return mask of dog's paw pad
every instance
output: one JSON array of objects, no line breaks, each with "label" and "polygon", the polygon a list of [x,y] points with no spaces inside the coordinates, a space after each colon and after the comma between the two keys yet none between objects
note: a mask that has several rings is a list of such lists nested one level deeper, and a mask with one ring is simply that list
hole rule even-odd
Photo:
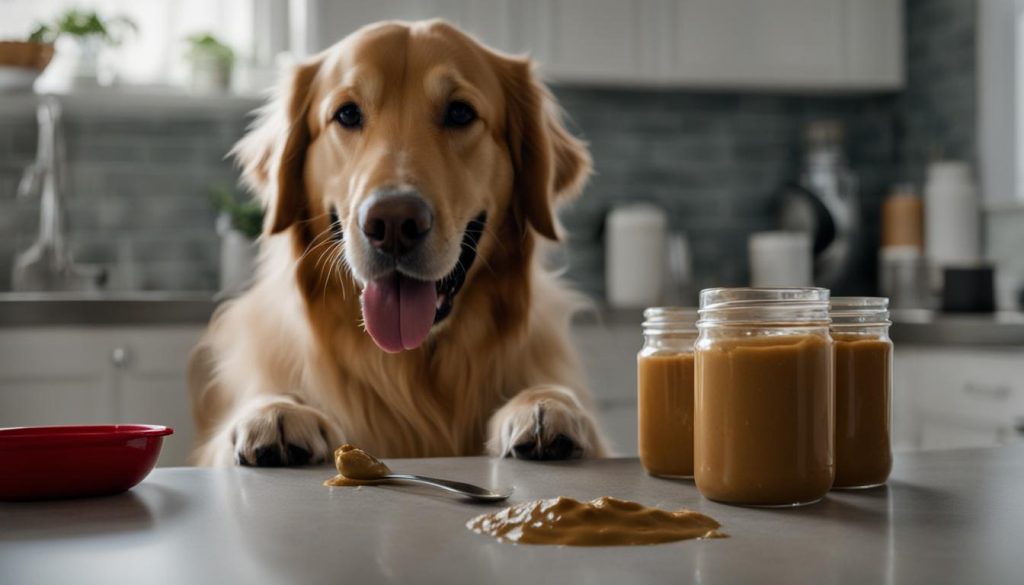
[{"label": "dog's paw pad", "polygon": [[559,433],[549,440],[537,441],[535,436],[532,440],[517,443],[506,456],[518,459],[533,460],[558,460],[582,457],[583,450],[575,440],[563,433]]},{"label": "dog's paw pad", "polygon": [[278,445],[265,445],[255,449],[252,462],[242,457],[239,458],[243,465],[247,466],[268,467],[276,467],[281,466],[285,463]]},{"label": "dog's paw pad", "polygon": [[286,449],[289,465],[306,465],[311,461],[312,455],[309,450],[293,444],[287,444]]},{"label": "dog's paw pad", "polygon": [[544,449],[545,459],[567,459],[581,454],[581,449],[573,439],[564,434],[559,433]]},{"label": "dog's paw pad", "polygon": [[604,452],[593,420],[573,393],[565,388],[554,386],[539,386],[522,391],[494,413],[488,425],[487,451],[494,456],[530,460],[559,460],[599,455]]},{"label": "dog's paw pad", "polygon": [[324,430],[322,417],[310,408],[286,403],[265,405],[240,421],[232,434],[236,463],[243,466],[266,467],[296,466],[325,461],[329,454],[329,441]]},{"label": "dog's paw pad", "polygon": [[505,456],[512,457],[519,459],[534,459],[533,455],[536,451],[536,441],[529,441],[515,444],[511,451]]},{"label": "dog's paw pad", "polygon": [[553,439],[545,441],[537,441],[535,436],[532,440],[517,443],[506,456],[518,459],[533,460],[557,460],[574,458],[582,456],[582,449],[575,440],[563,433],[558,433]]}]

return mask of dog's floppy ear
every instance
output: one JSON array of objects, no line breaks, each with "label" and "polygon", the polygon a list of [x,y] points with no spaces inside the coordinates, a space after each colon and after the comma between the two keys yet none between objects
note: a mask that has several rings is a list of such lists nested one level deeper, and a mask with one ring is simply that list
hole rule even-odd
[{"label": "dog's floppy ear", "polygon": [[320,59],[298,66],[279,88],[278,95],[263,107],[246,135],[236,144],[231,153],[241,166],[244,183],[261,199],[265,211],[264,230],[272,234],[279,233],[304,218],[308,210],[308,202],[303,179],[306,150],[311,139],[306,117],[309,107],[311,86],[320,66]]},{"label": "dog's floppy ear", "polygon": [[559,239],[555,206],[556,200],[573,197],[580,192],[591,171],[591,159],[585,143],[572,136],[562,124],[560,111],[549,91],[535,76],[530,60],[515,59],[507,62],[509,72],[505,76],[506,93],[508,107],[507,138],[514,169],[515,194],[521,203],[528,221],[538,233],[553,241]]}]

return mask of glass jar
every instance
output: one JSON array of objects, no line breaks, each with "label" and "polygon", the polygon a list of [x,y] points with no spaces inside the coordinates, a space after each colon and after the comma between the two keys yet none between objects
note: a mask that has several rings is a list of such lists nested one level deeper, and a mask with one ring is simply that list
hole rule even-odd
[{"label": "glass jar", "polygon": [[835,413],[835,456],[836,470],[834,488],[865,488],[878,486],[886,483],[892,467],[892,458],[890,432],[893,345],[889,337],[888,299],[881,297],[838,297],[832,299],[830,315],[832,320],[831,331],[835,346]]},{"label": "glass jar", "polygon": [[668,307],[657,307],[645,309],[643,326],[644,344],[637,357],[638,441],[640,459],[644,468],[652,475],[674,478],[688,478],[693,476],[693,427],[694,365],[693,346],[697,336],[695,309]]},{"label": "glass jar", "polygon": [[732,504],[767,506],[790,506],[816,502],[828,492],[834,480],[833,346],[829,329],[829,290],[818,288],[767,289],[747,288],[720,288],[701,291],[699,333],[695,351],[695,482],[700,492],[709,499]]}]

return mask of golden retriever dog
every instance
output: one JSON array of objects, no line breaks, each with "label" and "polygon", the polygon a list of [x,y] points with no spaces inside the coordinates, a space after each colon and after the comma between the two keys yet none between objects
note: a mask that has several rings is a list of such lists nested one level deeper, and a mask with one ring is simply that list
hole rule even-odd
[{"label": "golden retriever dog", "polygon": [[569,318],[582,301],[542,268],[540,247],[561,237],[554,205],[579,193],[591,169],[586,146],[566,131],[550,94],[535,76],[529,60],[493,52],[443,21],[413,23],[389,22],[365,27],[298,67],[234,151],[248,186],[262,199],[266,212],[258,273],[249,291],[219,309],[190,362],[190,383],[199,441],[192,457],[196,464],[276,466],[323,462],[341,442],[351,442],[383,457],[491,455],[531,460],[605,455],[606,447],[593,417],[581,365],[569,342]]}]

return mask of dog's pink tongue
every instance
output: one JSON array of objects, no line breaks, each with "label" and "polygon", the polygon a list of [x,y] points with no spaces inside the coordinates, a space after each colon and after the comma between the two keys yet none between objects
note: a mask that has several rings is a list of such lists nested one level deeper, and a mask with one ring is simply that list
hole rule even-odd
[{"label": "dog's pink tongue", "polygon": [[367,330],[378,346],[386,352],[393,353],[416,348],[422,343],[429,333],[435,319],[437,295],[434,283],[416,280],[396,273],[387,277],[370,282],[365,288],[362,301],[364,322]]}]

